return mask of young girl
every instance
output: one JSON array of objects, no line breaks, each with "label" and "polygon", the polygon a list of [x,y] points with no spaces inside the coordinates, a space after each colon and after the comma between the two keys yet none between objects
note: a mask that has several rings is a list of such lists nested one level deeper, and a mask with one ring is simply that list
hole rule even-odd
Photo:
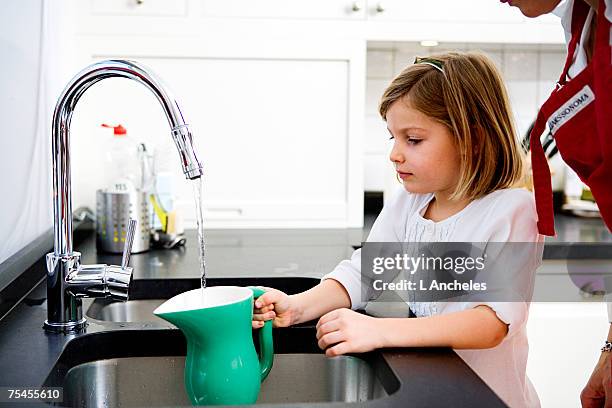
[{"label": "young girl", "polygon": [[[380,105],[380,114],[386,121],[393,143],[390,158],[404,187],[384,206],[366,241],[376,242],[539,242],[534,199],[528,190],[513,188],[522,177],[522,156],[515,136],[508,99],[500,74],[488,57],[472,53],[447,53],[429,58],[419,58],[393,80],[384,93]],[[407,302],[418,318],[377,318],[354,312],[365,307],[361,291],[361,250],[357,249],[349,260],[343,261],[315,287],[305,292],[290,296],[271,288],[255,302],[253,328],[263,327],[263,321],[273,319],[273,327],[285,327],[320,317],[317,326],[318,345],[329,356],[363,352],[386,347],[416,347],[429,346],[452,347],[464,360],[507,404],[514,407],[539,406],[538,396],[526,375],[528,347],[526,332],[528,302]],[[525,266],[532,277],[540,260]]]}]

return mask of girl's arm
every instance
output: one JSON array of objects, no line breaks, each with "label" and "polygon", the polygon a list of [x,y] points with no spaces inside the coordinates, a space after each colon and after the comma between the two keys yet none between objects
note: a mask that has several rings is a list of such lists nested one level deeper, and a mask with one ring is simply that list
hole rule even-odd
[{"label": "girl's arm", "polygon": [[365,352],[384,347],[425,347],[444,346],[459,349],[480,349],[496,347],[508,333],[508,326],[498,318],[494,311],[487,306],[480,305],[475,308],[452,313],[421,318],[377,318],[357,313],[347,309],[336,309],[322,316],[317,325],[318,346],[325,351],[327,356],[335,356],[353,352]]},{"label": "girl's arm", "polygon": [[508,332],[508,325],[501,321],[490,307],[484,305],[480,305],[474,308],[453,313],[444,314],[421,318],[386,318],[378,319],[382,335],[383,347],[423,347],[428,346],[451,347],[455,349],[482,349],[495,347],[502,341]]},{"label": "girl's arm", "polygon": [[331,278],[324,280],[316,286],[304,292],[290,296],[292,306],[294,306],[296,311],[296,319],[292,324],[300,323],[316,319],[333,310],[341,308],[351,308],[351,303],[350,298],[345,288],[336,280]]}]

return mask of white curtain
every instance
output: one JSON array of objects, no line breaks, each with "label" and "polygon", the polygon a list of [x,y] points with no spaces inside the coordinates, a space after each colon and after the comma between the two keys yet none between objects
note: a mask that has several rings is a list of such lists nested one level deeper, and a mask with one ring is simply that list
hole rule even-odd
[{"label": "white curtain", "polygon": [[52,227],[52,208],[50,144],[52,110],[62,84],[60,47],[61,47],[63,3],[49,0],[0,1],[0,53],[2,60],[0,67],[0,263],[19,251]]}]

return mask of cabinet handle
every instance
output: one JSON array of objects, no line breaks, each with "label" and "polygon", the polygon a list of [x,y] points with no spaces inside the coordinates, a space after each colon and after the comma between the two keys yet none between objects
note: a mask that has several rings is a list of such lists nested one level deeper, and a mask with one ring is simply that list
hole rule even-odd
[{"label": "cabinet handle", "polygon": [[383,13],[385,10],[384,6],[382,2],[378,2],[376,6],[376,12],[379,13]]},{"label": "cabinet handle", "polygon": [[358,12],[362,10],[362,7],[358,1],[354,1],[352,4],[351,10],[354,12]]}]

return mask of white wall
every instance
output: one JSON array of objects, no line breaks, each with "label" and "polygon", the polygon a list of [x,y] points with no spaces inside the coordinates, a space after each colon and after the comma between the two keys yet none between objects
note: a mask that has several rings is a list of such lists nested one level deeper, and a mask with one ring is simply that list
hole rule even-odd
[{"label": "white wall", "polygon": [[2,60],[0,85],[0,263],[51,228],[51,193],[50,134],[52,109],[65,78],[61,73],[69,62],[61,57],[66,53],[61,38],[68,26],[63,24],[64,2],[41,0],[22,0],[18,1],[3,1],[0,5],[0,53]]},{"label": "white wall", "polygon": [[415,56],[425,56],[435,53],[455,50],[459,51],[479,50],[491,57],[501,71],[508,90],[518,135],[522,138],[531,123],[535,119],[539,107],[548,97],[562,69],[566,52],[564,45],[529,45],[511,44],[443,43],[435,47],[423,47],[417,42],[373,42],[368,45],[365,119],[366,172],[364,182],[365,191],[385,191],[385,182],[391,177],[393,183],[394,172],[388,159],[389,137],[383,122],[378,114],[378,103],[384,90],[393,78],[414,61]]}]

